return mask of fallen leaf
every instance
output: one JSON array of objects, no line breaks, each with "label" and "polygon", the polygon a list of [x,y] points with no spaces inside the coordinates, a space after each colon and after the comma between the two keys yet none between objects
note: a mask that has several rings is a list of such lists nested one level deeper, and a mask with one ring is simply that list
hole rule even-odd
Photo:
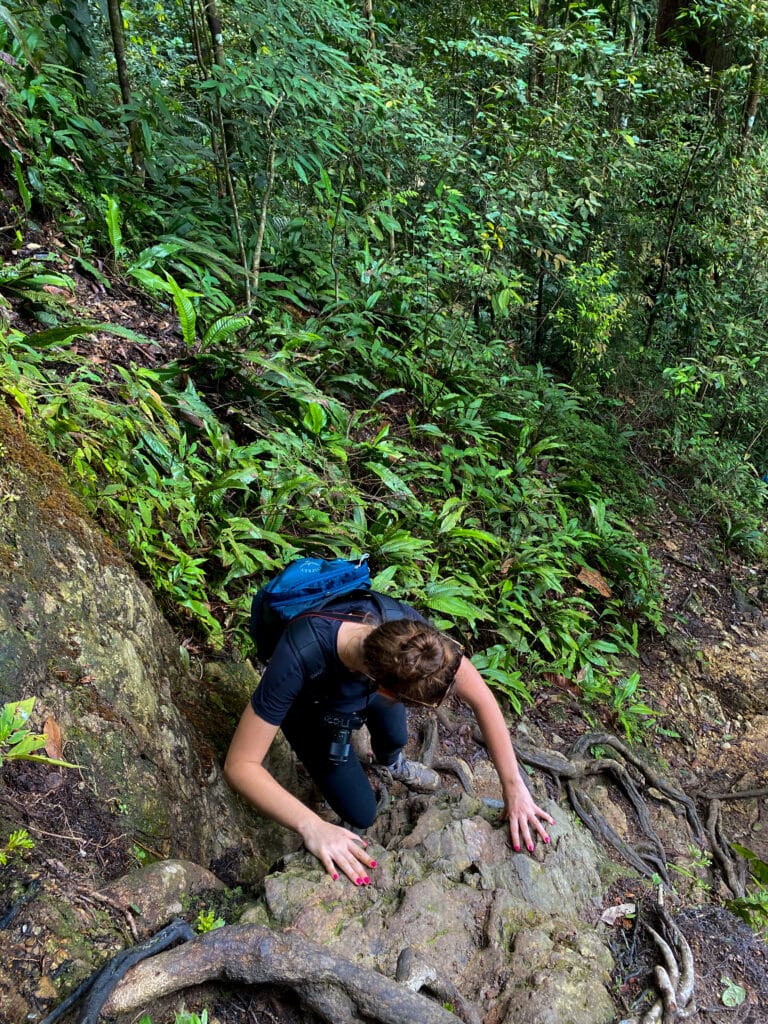
[{"label": "fallen leaf", "polygon": [[610,587],[602,575],[596,570],[586,568],[582,568],[577,577],[577,580],[594,589],[604,597],[609,598],[613,595]]},{"label": "fallen leaf", "polygon": [[61,731],[57,723],[54,718],[50,717],[44,722],[43,733],[46,738],[46,742],[45,749],[47,756],[55,760],[63,760],[62,739]]},{"label": "fallen leaf", "polygon": [[630,917],[634,917],[636,910],[636,904],[632,903],[626,903],[607,908],[600,918],[601,922],[609,926],[614,926],[620,920]]}]

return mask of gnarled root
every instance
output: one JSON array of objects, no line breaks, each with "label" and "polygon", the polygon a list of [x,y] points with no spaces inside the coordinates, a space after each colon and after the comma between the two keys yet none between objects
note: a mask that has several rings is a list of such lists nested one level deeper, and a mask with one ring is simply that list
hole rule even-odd
[{"label": "gnarled root", "polygon": [[663,1024],[675,1024],[691,1017],[697,1012],[694,996],[695,975],[692,951],[686,939],[663,907],[659,905],[658,914],[669,941],[647,923],[645,927],[659,949],[663,963],[656,966],[654,972],[660,997],[643,1017],[640,1024],[654,1024],[661,1020]]},{"label": "gnarled root", "polygon": [[464,998],[453,983],[442,975],[431,965],[420,959],[416,950],[412,947],[406,947],[400,954],[397,964],[395,979],[417,993],[425,989],[440,999],[444,1004],[449,1003],[453,1008],[457,1016],[466,1024],[482,1024],[482,1019],[475,1007]]},{"label": "gnarled root", "polygon": [[[626,765],[630,764],[649,786],[654,787],[670,800],[681,805],[697,838],[703,838],[703,832],[694,803],[688,795],[672,786],[649,766],[627,745],[608,733],[590,733],[579,738],[572,748],[568,758],[551,751],[532,751],[514,744],[518,758],[524,763],[547,771],[559,785],[565,785],[569,800],[576,814],[596,838],[606,841],[634,868],[647,877],[658,874],[664,881],[668,881],[665,850],[654,830],[644,797]],[[577,783],[597,774],[611,775],[634,809],[645,843],[632,845],[619,837]],[[593,745],[614,749],[626,764],[613,757],[594,758],[589,756],[589,750]]]},{"label": "gnarled root", "polygon": [[721,809],[721,804],[719,799],[713,797],[710,801],[707,825],[708,834],[713,855],[721,870],[726,883],[734,897],[743,897],[746,891],[745,870],[745,863],[742,858],[736,859],[730,852],[729,845],[722,832]]},{"label": "gnarled root", "polygon": [[382,1024],[460,1024],[460,1019],[440,1005],[371,969],[360,966],[294,933],[279,933],[258,925],[225,926],[200,936],[180,947],[147,960],[133,968],[116,989],[105,1008],[111,1014],[135,1010],[160,997],[187,987],[215,980],[252,984],[276,984],[293,988],[304,1006],[333,1024],[356,1024],[361,1018]]}]

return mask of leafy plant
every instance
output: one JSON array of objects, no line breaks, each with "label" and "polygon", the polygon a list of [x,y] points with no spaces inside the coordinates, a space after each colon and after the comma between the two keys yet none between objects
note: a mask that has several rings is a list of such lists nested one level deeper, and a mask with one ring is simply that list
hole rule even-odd
[{"label": "leafy plant", "polygon": [[215,910],[211,909],[207,911],[200,910],[197,916],[194,926],[196,931],[200,934],[204,934],[211,931],[225,926],[225,920],[218,916]]},{"label": "leafy plant", "polygon": [[[197,1013],[184,1010],[175,1012],[174,1024],[208,1024],[208,1013],[205,1008],[199,1015]],[[153,1024],[152,1019],[149,1015],[143,1015],[139,1020],[139,1024]]]},{"label": "leafy plant", "polygon": [[0,709],[0,768],[6,761],[17,760],[26,760],[73,768],[78,766],[36,752],[46,747],[46,736],[33,732],[28,724],[35,705],[35,697],[7,703]]},{"label": "leafy plant", "polygon": [[20,856],[22,851],[32,849],[36,846],[26,830],[22,829],[12,831],[6,843],[5,847],[0,849],[0,866],[6,866],[10,858],[14,856]]},{"label": "leafy plant", "polygon": [[768,938],[768,864],[747,848],[739,844],[731,844],[731,848],[739,855],[746,860],[754,888],[752,892],[748,892],[745,896],[736,898],[727,902],[729,909],[748,924],[755,932],[765,939]]}]

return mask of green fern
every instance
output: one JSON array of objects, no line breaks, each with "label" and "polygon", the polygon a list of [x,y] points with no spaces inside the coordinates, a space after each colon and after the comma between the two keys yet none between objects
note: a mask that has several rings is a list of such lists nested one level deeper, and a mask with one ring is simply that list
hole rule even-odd
[{"label": "green fern", "polygon": [[239,316],[227,315],[216,320],[206,331],[201,342],[201,349],[204,350],[221,344],[241,330],[253,326],[253,320],[247,316]]},{"label": "green fern", "polygon": [[170,274],[165,273],[168,288],[173,297],[182,332],[182,336],[187,347],[192,347],[196,340],[196,323],[197,317],[192,300],[197,294],[181,287]]}]

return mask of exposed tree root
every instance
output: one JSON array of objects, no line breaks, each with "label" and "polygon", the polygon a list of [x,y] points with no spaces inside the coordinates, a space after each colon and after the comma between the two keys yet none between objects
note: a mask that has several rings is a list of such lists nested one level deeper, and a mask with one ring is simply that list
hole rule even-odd
[{"label": "exposed tree root", "polygon": [[419,758],[422,763],[440,772],[452,773],[457,777],[464,791],[470,795],[474,795],[474,784],[471,770],[465,761],[458,757],[437,757],[439,742],[439,736],[436,718],[430,717],[425,721],[423,738]]},{"label": "exposed tree root", "polygon": [[[634,778],[624,763],[614,757],[591,758],[587,753],[593,745],[612,749],[641,775],[646,785],[654,787],[671,801],[681,805],[698,840],[703,839],[704,833],[691,797],[675,788],[641,759],[638,754],[609,733],[590,733],[581,737],[573,746],[568,758],[550,751],[533,751],[516,745],[517,755],[522,762],[548,772],[558,784],[564,786],[574,811],[594,836],[605,841],[641,874],[648,877],[658,874],[663,880],[668,881],[665,850],[653,828],[647,805]],[[617,835],[578,783],[584,779],[600,774],[610,775],[634,808],[645,842],[632,845]]]},{"label": "exposed tree root", "polygon": [[[362,1020],[384,1024],[459,1024],[461,1018],[429,999],[371,969],[360,966],[292,932],[278,933],[259,925],[238,925],[223,927],[198,937],[178,948],[160,954],[135,966],[117,987],[105,1008],[111,1014],[136,1010],[161,997],[187,987],[215,980],[251,984],[275,984],[293,988],[304,1006],[332,1024],[358,1024]],[[470,1018],[465,1018],[466,1024],[475,1024]]]},{"label": "exposed tree root", "polygon": [[693,956],[689,944],[663,906],[659,904],[657,912],[667,938],[646,923],[645,927],[658,947],[663,962],[653,969],[661,996],[641,1019],[639,1024],[655,1024],[660,1021],[664,1024],[674,1024],[692,1017],[697,1011],[694,995],[695,978]]},{"label": "exposed tree root", "polygon": [[83,1004],[77,1024],[96,1024],[101,1011],[115,987],[131,967],[178,941],[191,939],[194,934],[188,924],[181,920],[174,920],[159,932],[144,942],[120,952],[84,982],[63,1002],[39,1024],[53,1024],[82,999]]},{"label": "exposed tree root", "polygon": [[746,891],[746,878],[745,863],[742,858],[735,857],[730,853],[729,845],[722,832],[721,804],[719,799],[710,799],[707,830],[713,855],[733,896],[738,898],[744,896]]}]

